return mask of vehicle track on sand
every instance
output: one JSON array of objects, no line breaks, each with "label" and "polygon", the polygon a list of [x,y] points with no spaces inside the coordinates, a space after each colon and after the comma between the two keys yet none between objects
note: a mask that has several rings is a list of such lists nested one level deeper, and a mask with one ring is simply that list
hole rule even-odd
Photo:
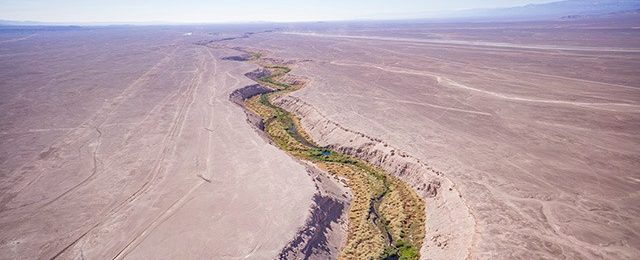
[{"label": "vehicle track on sand", "polygon": [[[143,241],[157,227],[172,216],[189,201],[192,194],[205,183],[209,183],[212,181],[207,176],[201,175],[196,175],[201,178],[198,179],[196,184],[186,193],[165,210],[163,211],[143,229],[135,234],[129,241],[112,259],[121,259],[125,257]],[[190,93],[186,95],[192,97],[186,106],[183,103],[182,117],[179,124],[175,124],[171,131],[178,134],[171,135],[174,137],[179,137],[184,127],[184,122],[191,108],[195,101],[195,93],[197,93],[198,87],[202,85],[203,75],[204,73],[209,71],[209,69],[201,69],[204,65],[206,68],[206,57],[201,60],[201,66],[198,66],[198,75],[194,77],[190,85],[193,86]],[[217,70],[217,66],[210,50],[206,49],[208,57],[214,61],[214,75]],[[151,177],[155,178],[158,174],[155,174]],[[208,133],[209,138],[212,133]],[[152,180],[144,184],[151,183]],[[210,158],[207,154],[207,160]],[[206,153],[209,153],[208,148]]]},{"label": "vehicle track on sand", "polygon": [[[420,59],[424,59],[442,62],[446,64],[454,64],[459,66],[470,67],[476,68],[484,71],[491,70],[511,73],[515,73],[531,75],[551,78],[572,81],[591,84],[596,84],[603,85],[620,88],[636,90],[640,88],[626,85],[591,80],[551,74],[538,72],[530,71],[519,70],[511,68],[503,68],[492,66],[481,65],[477,65],[472,63],[459,61],[454,59],[447,59],[428,56],[420,56]],[[406,53],[396,51],[385,48],[371,46],[369,47],[375,49],[380,52],[386,52],[400,57],[404,56],[408,58],[415,58],[413,57],[408,57]]]},{"label": "vehicle track on sand", "polygon": [[199,179],[197,184],[194,185],[187,193],[182,196],[175,202],[155,218],[142,230],[134,235],[134,238],[129,241],[112,259],[121,259],[125,258],[128,254],[147,238],[150,233],[154,230],[161,224],[172,216],[189,201],[192,199],[190,196],[205,183],[210,183],[205,179]]},{"label": "vehicle track on sand", "polygon": [[93,163],[93,167],[90,175],[89,175],[84,179],[80,182],[68,189],[64,192],[44,204],[40,208],[45,207],[55,202],[80,187],[84,185],[97,174],[98,170],[98,151],[100,147],[101,143],[102,132],[100,131],[99,127],[94,128],[98,134],[95,143],[95,147],[92,154]]},{"label": "vehicle track on sand", "polygon": [[[96,158],[99,146],[99,142],[93,152],[94,160],[94,166],[90,175],[77,184],[64,191],[55,197],[43,204],[28,204],[6,210],[12,211],[24,208],[28,206],[33,206],[38,207],[36,210],[49,206],[60,199],[90,182],[96,175],[99,171],[97,167]],[[126,132],[124,136],[129,136],[132,132],[137,131],[140,126],[149,119],[149,117],[160,109],[168,104],[180,94],[180,90],[168,96],[147,112],[142,120],[136,123],[131,123],[135,126]],[[109,168],[114,163],[112,159],[121,156],[126,152],[122,149],[103,159],[102,162],[109,162],[103,165],[102,171]],[[99,136],[102,136],[102,131],[98,130],[102,127],[114,125],[112,124],[106,124],[110,118],[105,118],[105,120],[95,127],[87,127],[71,128],[71,130],[78,130],[83,131],[89,128],[94,128],[99,131]],[[165,64],[174,57],[172,52],[171,54],[171,58],[165,57],[167,60],[162,61],[157,64],[150,70],[138,79],[145,77],[147,74],[155,72],[160,66]],[[114,110],[118,108],[115,106]],[[120,96],[123,96],[122,92]]]},{"label": "vehicle track on sand", "polygon": [[[47,171],[42,171],[30,180],[23,180],[29,177],[24,175],[16,176],[16,172],[24,170],[27,166],[32,165],[40,161],[39,155],[51,149],[62,149],[71,145],[80,138],[88,134],[86,131],[91,126],[99,126],[107,120],[110,113],[120,107],[124,102],[141,88],[144,82],[149,76],[157,71],[163,65],[172,60],[178,48],[176,46],[148,70],[139,77],[121,92],[118,96],[107,102],[91,116],[87,120],[83,121],[80,125],[74,128],[45,148],[37,155],[32,158],[9,173],[7,176],[14,176],[5,181],[0,184],[4,191],[6,185],[11,184],[15,187],[16,183],[18,187],[12,188],[14,193],[19,193],[40,180]],[[22,185],[18,184],[25,181],[27,182]]]},{"label": "vehicle track on sand", "polygon": [[191,84],[187,84],[187,89],[179,96],[180,100],[175,103],[180,104],[174,117],[172,125],[162,141],[163,147],[161,152],[155,163],[153,168],[145,177],[141,186],[125,199],[110,210],[94,224],[91,228],[84,232],[76,239],[71,243],[66,246],[51,259],[54,259],[62,255],[67,250],[85,236],[91,231],[103,224],[127,205],[133,202],[150,189],[151,185],[161,172],[162,168],[162,164],[169,155],[176,147],[172,144],[177,140],[175,140],[180,134],[189,109],[195,98],[195,94],[203,75],[201,70],[199,70],[197,75],[192,79]]},{"label": "vehicle track on sand", "polygon": [[355,94],[339,93],[334,93],[324,92],[319,94],[327,96],[335,96],[344,97],[344,96],[361,98],[366,99],[371,99],[375,100],[388,101],[397,103],[410,104],[422,106],[426,106],[443,110],[455,112],[466,113],[478,115],[489,116],[493,116],[492,114],[480,111],[474,110],[468,110],[452,107],[442,106],[429,103],[425,102],[417,102],[408,100],[388,98],[376,97]]},{"label": "vehicle track on sand", "polygon": [[[163,107],[167,105],[180,94],[180,90],[163,99],[160,103],[155,106],[145,114],[145,116],[142,120],[137,123],[134,123],[134,127],[126,132],[124,136],[128,137],[134,132],[139,130],[138,128],[146,122],[149,118]],[[94,172],[80,183],[74,186],[67,190],[62,194],[50,201],[39,207],[43,208],[49,205],[58,200],[65,195],[68,194],[84,185],[88,184],[95,176],[96,172]],[[120,150],[103,159],[108,163],[103,165],[103,171],[111,166],[117,161],[112,159],[118,158],[125,155],[126,149],[120,149]]]},{"label": "vehicle track on sand", "polygon": [[[138,131],[138,127],[145,123],[150,117],[163,107],[171,103],[171,101],[181,94],[179,90],[163,99],[160,103],[155,106],[145,114],[145,116],[142,120],[137,123],[134,123],[134,127],[126,132],[125,136],[130,136],[133,132]],[[94,171],[82,181],[64,192],[55,198],[39,207],[39,209],[48,206],[66,195],[79,188],[89,183],[95,176],[97,172],[97,167],[94,167]],[[103,161],[109,162],[103,166],[103,171],[111,166],[111,165],[117,161],[112,159],[118,158],[126,153],[126,149],[121,149],[107,157]],[[97,154],[97,150],[99,146],[97,146],[94,153],[94,166],[96,160],[95,157]],[[100,137],[102,134],[100,131]]]},{"label": "vehicle track on sand", "polygon": [[35,33],[24,37],[9,39],[0,41],[0,44],[15,42],[29,39],[30,38],[37,35],[37,33]]},{"label": "vehicle track on sand", "polygon": [[283,32],[283,34],[287,34],[307,36],[318,37],[356,39],[369,40],[392,41],[401,42],[424,43],[439,44],[456,45],[471,46],[495,48],[518,49],[543,50],[564,51],[606,52],[623,53],[640,53],[640,49],[632,48],[597,47],[583,46],[572,46],[550,45],[517,44],[502,42],[487,42],[477,41],[455,40],[443,40],[435,39],[413,38],[393,37],[373,36],[344,35],[336,34],[305,33],[297,32]]},{"label": "vehicle track on sand", "polygon": [[489,91],[476,88],[460,83],[446,77],[422,71],[410,69],[387,66],[381,66],[373,64],[349,63],[335,61],[330,63],[332,64],[340,66],[350,66],[367,67],[389,72],[395,73],[431,77],[437,81],[437,83],[443,86],[452,87],[463,89],[502,99],[525,102],[539,103],[576,106],[584,107],[593,109],[623,112],[633,112],[640,113],[640,105],[625,103],[578,102],[562,100],[554,100],[530,98],[516,96]]},{"label": "vehicle track on sand", "polygon": [[[199,179],[197,181],[188,192],[183,195],[170,206],[159,214],[144,228],[133,236],[130,240],[112,259],[121,259],[125,257],[141,243],[146,239],[151,232],[161,224],[175,214],[179,209],[192,199],[194,199],[189,197],[204,184],[212,182],[209,176],[198,174]],[[185,115],[187,115],[190,108],[193,104],[195,100],[194,94],[197,92],[198,86],[202,85],[203,73],[208,72],[210,69],[200,69],[202,66],[198,67],[201,72],[197,75],[197,81],[190,84],[196,86],[190,96],[192,97],[186,109]],[[217,74],[217,64],[210,50],[206,49],[209,59],[213,60],[213,74]],[[207,163],[206,161],[207,173],[210,166],[209,163],[209,156],[210,150],[207,148]],[[208,140],[208,147],[210,147],[210,136],[214,133],[207,132]],[[180,123],[179,132],[181,132],[184,125],[184,121]],[[203,67],[207,60],[203,59]],[[211,128],[211,122],[209,126]],[[212,87],[211,89],[216,89]],[[214,120],[209,121],[213,122]]]}]

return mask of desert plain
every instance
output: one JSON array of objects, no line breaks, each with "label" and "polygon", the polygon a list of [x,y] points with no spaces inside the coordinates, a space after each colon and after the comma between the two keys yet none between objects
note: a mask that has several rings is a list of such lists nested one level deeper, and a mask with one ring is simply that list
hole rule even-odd
[{"label": "desert plain", "polygon": [[[464,23],[374,22],[203,26],[73,27],[56,29],[2,30],[0,40],[0,259],[274,259],[282,253],[310,217],[318,187],[315,172],[274,146],[249,124],[244,110],[229,99],[233,91],[256,83],[244,75],[258,68],[255,64],[228,58],[250,52],[293,63],[291,74],[307,79],[307,86],[278,101],[298,116],[309,133],[318,143],[357,153],[403,179],[424,197],[426,206],[425,241],[420,251],[423,259],[637,259],[640,255],[640,98],[640,34],[637,16],[573,21],[505,23]],[[325,243],[339,247],[344,235],[334,231]],[[344,217],[332,228],[338,230],[346,225]]]}]

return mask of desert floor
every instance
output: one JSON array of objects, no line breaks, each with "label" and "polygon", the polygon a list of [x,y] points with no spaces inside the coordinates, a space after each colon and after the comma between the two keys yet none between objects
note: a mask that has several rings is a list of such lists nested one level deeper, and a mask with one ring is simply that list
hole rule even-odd
[{"label": "desert floor", "polygon": [[[433,166],[455,183],[475,220],[475,232],[469,248],[471,258],[586,258],[631,259],[640,256],[640,170],[640,139],[637,134],[640,124],[640,32],[624,21],[607,20],[586,22],[491,24],[386,24],[354,24],[338,26],[321,24],[290,28],[279,34],[259,34],[229,43],[242,46],[269,49],[274,56],[308,61],[293,73],[311,78],[310,86],[293,94],[342,126],[386,141],[391,145]],[[450,234],[427,229],[427,237],[444,241]]]},{"label": "desert floor", "polygon": [[[456,24],[374,23],[285,25],[70,28],[57,30],[7,31],[0,33],[0,231],[0,259],[62,258],[197,259],[274,259],[305,223],[316,187],[303,165],[270,144],[247,123],[244,111],[228,99],[232,91],[254,83],[243,75],[256,68],[253,64],[221,59],[239,53],[234,47],[263,51],[269,57],[300,61],[291,73],[310,79],[308,86],[292,94],[343,127],[378,138],[405,153],[433,166],[453,182],[474,221],[468,244],[441,249],[468,252],[470,258],[581,258],[636,259],[640,256],[640,106],[640,31],[635,18],[623,21],[493,24]],[[450,233],[427,229],[427,237],[445,248]]]},{"label": "desert floor", "polygon": [[[253,67],[219,59],[228,53],[193,44],[196,40],[184,35],[188,29],[129,28],[29,32],[30,38],[0,42],[1,105],[0,148],[1,177],[0,182],[0,259],[81,258],[96,259],[128,257],[132,259],[218,258],[274,258],[305,221],[315,188],[304,167],[257,135],[246,122],[243,110],[228,100],[231,91],[252,83],[242,75]],[[24,38],[24,34],[2,36],[8,40]]]}]

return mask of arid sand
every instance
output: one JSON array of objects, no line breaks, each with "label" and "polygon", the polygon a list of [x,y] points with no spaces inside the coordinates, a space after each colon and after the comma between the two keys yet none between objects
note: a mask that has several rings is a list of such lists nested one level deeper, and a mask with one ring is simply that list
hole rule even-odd
[{"label": "arid sand", "polygon": [[0,105],[2,112],[0,116],[0,259],[112,259],[206,259],[275,258],[305,222],[315,189],[304,167],[257,135],[246,121],[243,110],[228,100],[231,91],[252,83],[242,74],[253,69],[252,65],[222,60],[228,53],[194,44],[199,38],[183,36],[190,28],[133,28],[67,30],[1,34],[6,39],[30,38],[0,43]]},{"label": "arid sand", "polygon": [[[437,258],[466,257],[487,259],[504,258],[637,259],[640,255],[640,152],[640,140],[637,133],[640,128],[640,33],[626,23],[617,21],[498,24],[388,24],[312,25],[286,28],[286,32],[278,34],[261,34],[233,41],[230,45],[268,49],[274,56],[307,61],[293,73],[311,78],[310,86],[294,94],[282,103],[301,117],[312,135],[324,145],[336,145],[346,149],[359,149],[392,170],[404,165],[408,157],[434,169],[452,182],[451,186],[441,186],[436,196],[427,202],[433,213],[427,219],[427,240],[422,256]],[[414,170],[402,171],[406,180],[424,181],[424,172],[417,165]],[[410,156],[402,159],[375,140],[380,139]],[[368,135],[371,139],[361,138],[341,128]],[[459,197],[467,208],[461,210],[454,197]],[[451,192],[459,192],[459,196],[446,196]]]},{"label": "arid sand", "polygon": [[[228,98],[233,91],[255,83],[244,75],[257,68],[254,64],[222,58],[244,54],[240,50],[258,50],[268,57],[297,62],[291,74],[308,78],[308,86],[276,102],[299,117],[306,131],[320,144],[365,159],[408,182],[426,200],[426,237],[421,251],[423,259],[640,259],[640,101],[640,31],[636,15],[622,20],[581,20],[560,22],[445,24],[402,22],[286,24],[282,25],[121,27],[2,31],[0,37],[0,259],[241,259],[272,259],[301,244],[294,240],[305,227],[318,192],[348,198],[346,190],[336,182],[318,191],[313,179],[326,178],[271,145],[248,122],[244,111]],[[336,256],[345,222],[331,225],[330,251],[314,257]],[[286,256],[301,256],[294,250]]]}]

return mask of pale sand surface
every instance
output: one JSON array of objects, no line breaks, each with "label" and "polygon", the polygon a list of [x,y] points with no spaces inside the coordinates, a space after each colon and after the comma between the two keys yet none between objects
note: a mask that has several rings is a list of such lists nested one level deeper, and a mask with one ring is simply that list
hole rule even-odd
[{"label": "pale sand surface", "polygon": [[[343,127],[385,140],[391,145],[433,166],[455,183],[476,222],[475,233],[468,249],[472,258],[577,258],[636,259],[640,256],[640,170],[640,140],[637,134],[640,124],[640,58],[637,51],[640,34],[631,28],[595,30],[577,24],[575,28],[540,29],[525,26],[491,25],[468,34],[442,25],[434,29],[398,25],[398,30],[373,26],[344,26],[337,29],[321,25],[310,25],[309,28],[288,28],[288,32],[301,32],[305,34],[268,34],[237,40],[233,44],[270,50],[274,56],[309,60],[291,73],[311,77],[310,86],[294,94]],[[397,36],[428,39],[419,41],[388,40]],[[500,44],[465,44],[469,39]],[[438,230],[428,230],[427,236],[438,240]],[[451,41],[433,41],[434,37]]]},{"label": "pale sand surface", "polygon": [[[598,23],[528,24],[349,25],[319,24],[280,27],[286,31],[310,34],[261,33],[219,43],[231,47],[241,46],[263,51],[271,57],[301,61],[291,73],[310,78],[309,86],[293,94],[342,127],[375,137],[433,167],[454,183],[455,190],[438,190],[442,197],[460,193],[467,215],[441,215],[438,221],[471,215],[473,228],[440,230],[427,229],[427,239],[438,245],[436,258],[447,259],[447,252],[469,252],[469,258],[496,259],[532,258],[637,259],[640,255],[640,137],[640,75],[639,32],[635,21]],[[197,259],[275,258],[306,221],[315,187],[302,165],[266,142],[249,125],[241,108],[229,101],[229,92],[253,83],[242,75],[256,68],[247,63],[220,60],[239,52],[204,47],[193,43],[266,30],[258,27],[140,27],[44,32],[3,33],[0,39],[0,231],[0,259],[64,258]],[[446,243],[458,232],[471,232],[467,241]],[[437,207],[453,207],[449,199],[439,200]]]},{"label": "pale sand surface", "polygon": [[242,74],[254,67],[219,59],[227,53],[193,44],[197,39],[184,37],[182,28],[134,28],[53,32],[39,32],[31,38],[0,43],[1,104],[0,133],[0,192],[0,259],[66,258],[201,259],[273,258],[286,245],[306,219],[315,189],[303,166],[259,137],[246,121],[242,109],[228,100],[229,92],[251,83]]}]

